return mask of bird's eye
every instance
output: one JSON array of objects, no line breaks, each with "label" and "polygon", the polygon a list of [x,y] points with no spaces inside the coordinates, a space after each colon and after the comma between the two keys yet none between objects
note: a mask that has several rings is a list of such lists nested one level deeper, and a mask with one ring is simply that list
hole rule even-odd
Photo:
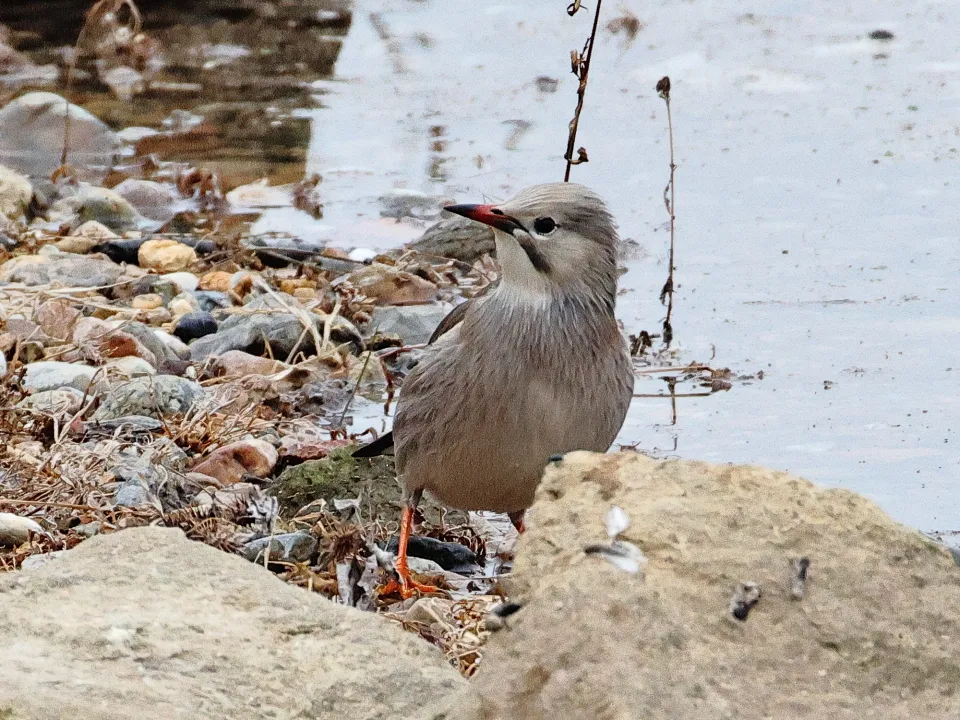
[{"label": "bird's eye", "polygon": [[541,235],[547,235],[553,232],[556,228],[556,223],[551,217],[539,217],[534,220],[533,227],[536,232]]}]

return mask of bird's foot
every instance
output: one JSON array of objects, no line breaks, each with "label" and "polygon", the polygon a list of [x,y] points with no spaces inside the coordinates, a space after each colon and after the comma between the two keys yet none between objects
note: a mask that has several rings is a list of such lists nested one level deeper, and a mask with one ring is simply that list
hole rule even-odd
[{"label": "bird's foot", "polygon": [[438,587],[420,583],[414,580],[405,562],[398,562],[396,566],[396,573],[399,580],[392,580],[382,587],[379,593],[381,595],[399,594],[402,598],[407,599],[412,597],[436,594],[442,594],[445,592]]}]

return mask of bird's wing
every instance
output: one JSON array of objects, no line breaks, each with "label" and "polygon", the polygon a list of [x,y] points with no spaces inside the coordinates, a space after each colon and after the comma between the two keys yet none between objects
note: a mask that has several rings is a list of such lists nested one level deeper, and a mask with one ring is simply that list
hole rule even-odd
[{"label": "bird's wing", "polygon": [[[449,333],[460,325],[470,307],[483,301],[488,288],[484,288],[484,290],[476,296],[456,306],[440,322],[428,341],[428,345],[433,345],[444,336],[450,337]],[[384,454],[393,447],[393,432],[388,432],[375,440],[359,448],[352,453],[352,457],[363,458],[374,457]]]}]

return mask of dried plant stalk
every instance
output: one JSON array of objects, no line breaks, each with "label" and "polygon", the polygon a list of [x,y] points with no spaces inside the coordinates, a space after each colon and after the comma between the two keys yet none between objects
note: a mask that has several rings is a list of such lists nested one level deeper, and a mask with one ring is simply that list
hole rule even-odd
[{"label": "dried plant stalk", "polygon": [[665,101],[667,112],[669,142],[670,164],[669,180],[664,189],[664,202],[670,218],[670,236],[668,272],[668,277],[660,293],[660,302],[667,305],[667,312],[663,324],[663,342],[666,347],[670,346],[673,338],[672,319],[674,292],[675,248],[675,172],[676,168],[674,152],[674,140],[670,99],[670,93],[671,85],[669,77],[665,76],[657,82],[656,90],[661,98]]},{"label": "dried plant stalk", "polygon": [[[569,182],[572,166],[589,161],[586,149],[580,146],[576,151],[578,157],[574,158],[574,150],[580,117],[583,107],[589,72],[598,25],[602,0],[597,1],[591,32],[580,53],[576,50],[571,51],[571,71],[579,80],[577,93],[578,99],[574,115],[569,125],[569,132],[567,146],[564,157],[567,163],[563,182]],[[581,9],[581,0],[575,0],[567,8],[568,15],[572,16]]]}]

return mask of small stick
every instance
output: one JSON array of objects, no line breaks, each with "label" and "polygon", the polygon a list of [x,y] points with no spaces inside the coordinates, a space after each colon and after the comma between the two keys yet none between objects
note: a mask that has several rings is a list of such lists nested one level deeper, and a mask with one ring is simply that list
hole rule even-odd
[{"label": "small stick", "polygon": [[[589,161],[586,149],[581,147],[577,151],[577,159],[573,156],[580,115],[583,107],[589,71],[598,24],[602,0],[598,0],[593,21],[591,33],[580,53],[575,50],[571,51],[571,62],[573,74],[577,76],[579,80],[578,91],[578,100],[573,119],[570,121],[567,147],[564,157],[567,161],[564,178],[564,182],[570,182],[571,166]],[[567,8],[568,15],[572,16],[581,8],[581,0],[574,0]]]},{"label": "small stick", "polygon": [[670,220],[669,270],[668,278],[661,291],[660,300],[663,305],[666,298],[667,311],[663,326],[663,338],[665,347],[670,347],[673,337],[671,320],[673,307],[675,258],[675,185],[674,181],[676,168],[674,152],[674,143],[670,97],[670,80],[668,76],[664,76],[656,85],[656,90],[661,98],[665,101],[667,111],[670,159],[670,170],[669,181],[664,190],[664,201]]}]

